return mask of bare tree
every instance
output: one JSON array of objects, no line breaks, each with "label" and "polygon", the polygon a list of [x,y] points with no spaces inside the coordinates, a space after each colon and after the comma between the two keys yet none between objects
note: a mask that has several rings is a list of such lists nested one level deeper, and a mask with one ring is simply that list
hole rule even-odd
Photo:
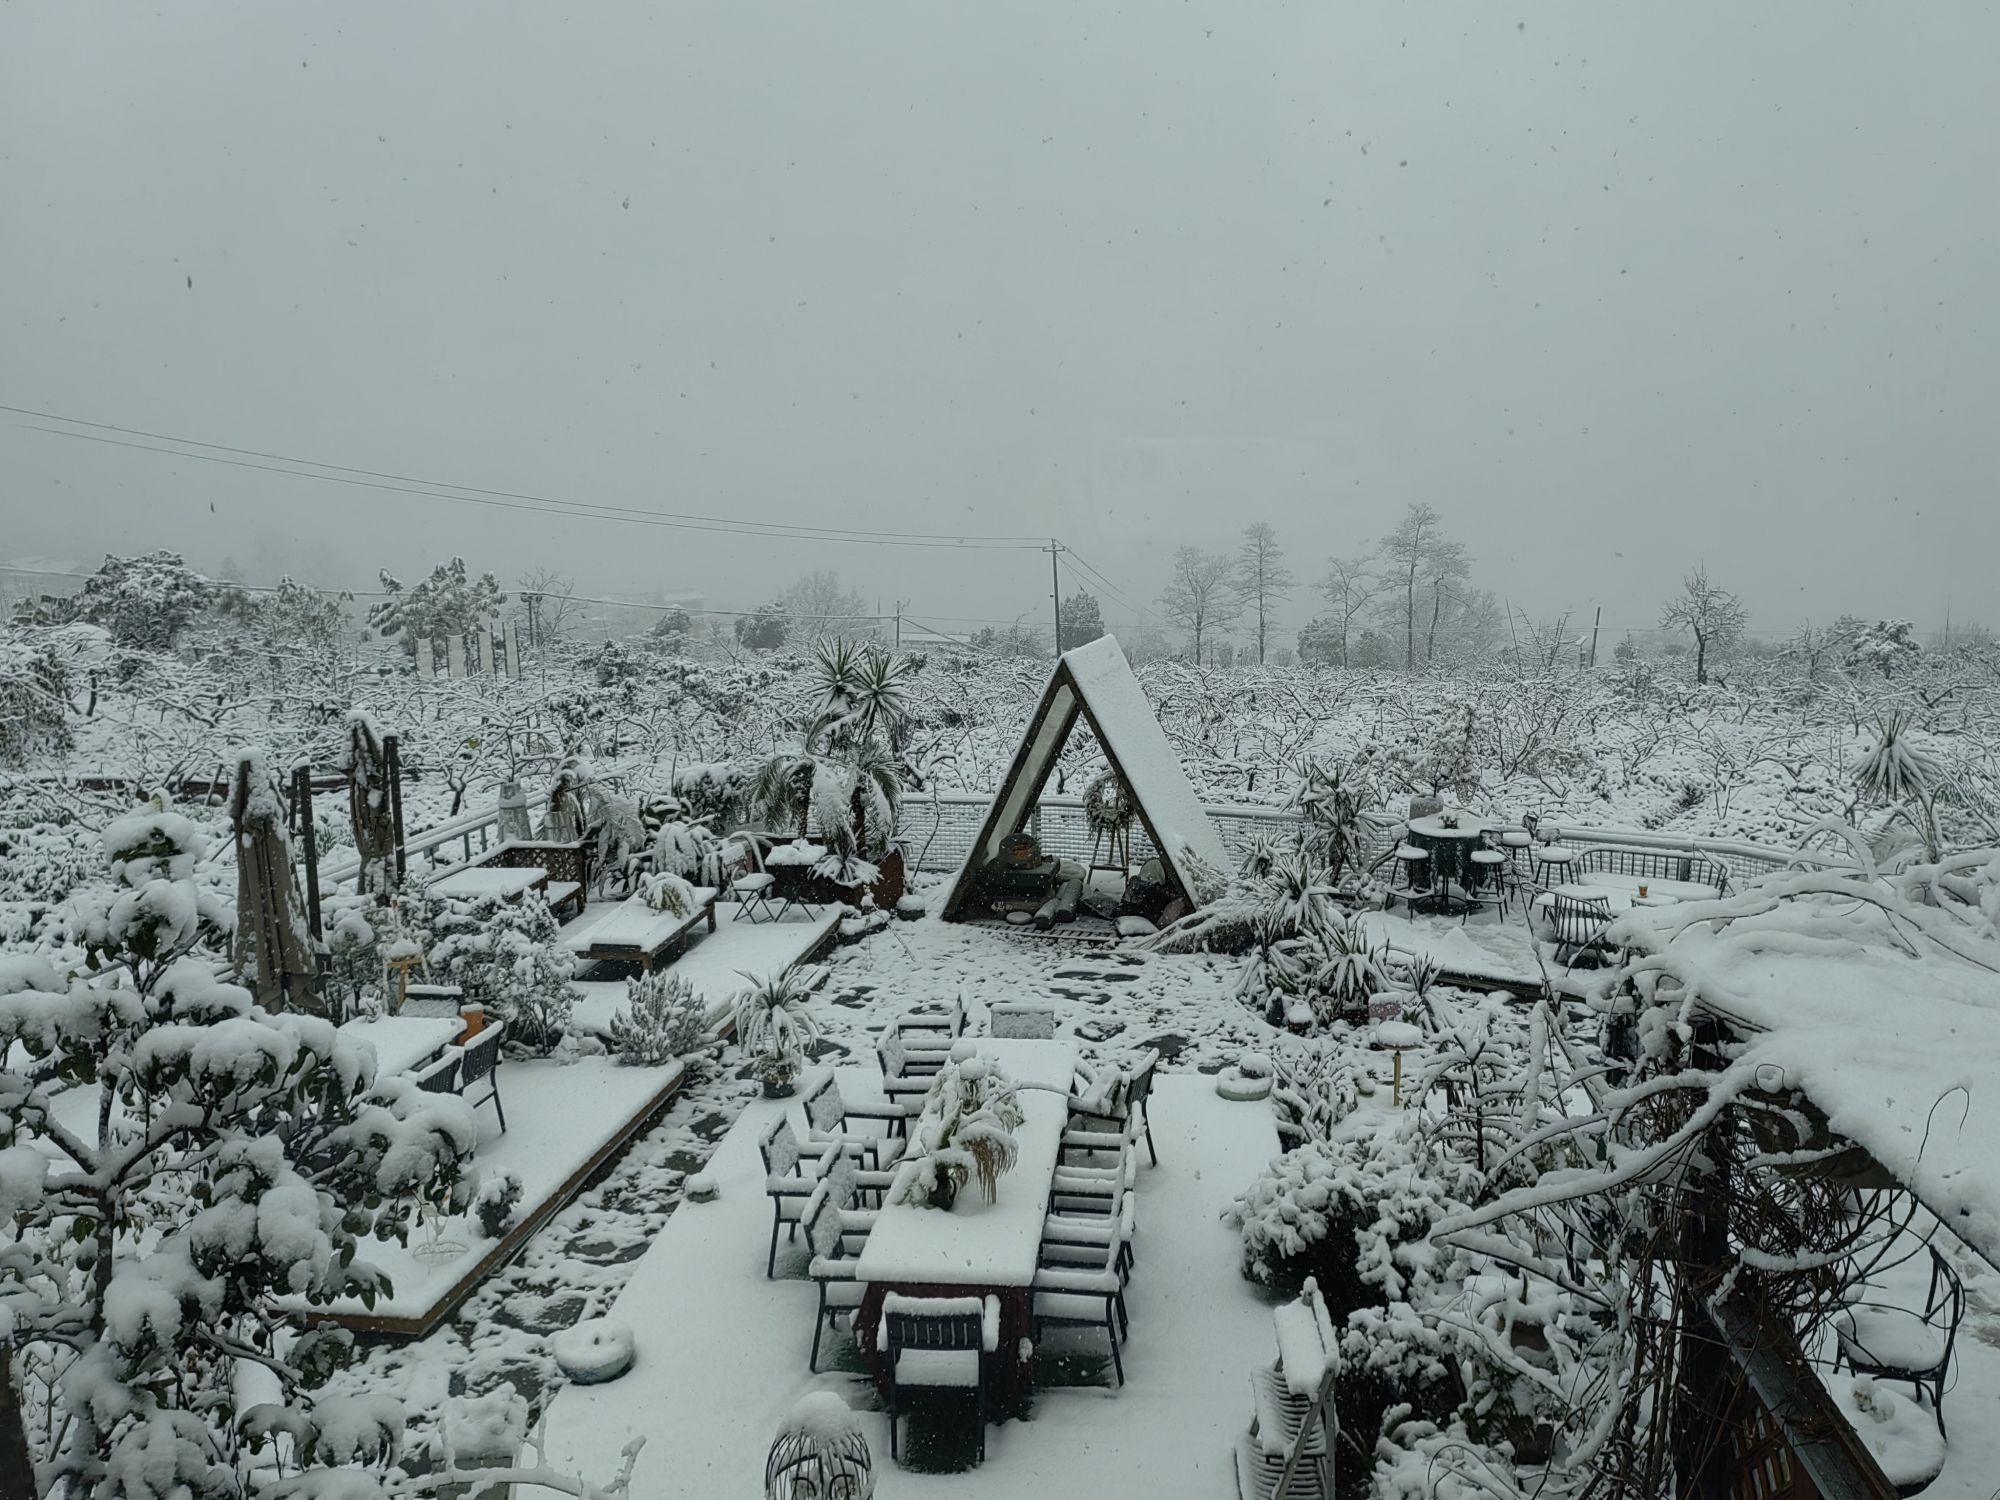
[{"label": "bare tree", "polygon": [[1256,625],[1257,660],[1259,665],[1264,664],[1272,614],[1277,604],[1289,599],[1294,576],[1284,564],[1284,556],[1274,529],[1269,523],[1260,521],[1245,527],[1237,554],[1236,598],[1253,612]]},{"label": "bare tree", "polygon": [[1420,606],[1428,609],[1426,661],[1434,644],[1437,626],[1454,583],[1470,570],[1462,544],[1445,538],[1439,514],[1428,504],[1411,505],[1395,529],[1380,542],[1379,575],[1384,586],[1393,590],[1400,600],[1399,618],[1405,637],[1405,669],[1413,671],[1417,661],[1415,642]]},{"label": "bare tree", "polygon": [[867,614],[867,602],[858,591],[846,586],[834,570],[820,568],[801,577],[785,588],[778,601],[787,617],[792,640],[801,643],[828,636],[843,639],[870,637],[875,633],[876,617]]},{"label": "bare tree", "polygon": [[1711,583],[1702,564],[1686,577],[1681,595],[1669,601],[1661,616],[1661,628],[1693,634],[1696,651],[1696,683],[1706,684],[1709,654],[1725,652],[1740,638],[1748,613],[1738,596]]},{"label": "bare tree", "polygon": [[548,568],[537,568],[517,578],[517,588],[531,620],[531,638],[537,642],[550,642],[562,639],[581,614],[582,606],[575,596],[575,582]]},{"label": "bare tree", "polygon": [[1341,667],[1349,666],[1348,647],[1357,620],[1378,595],[1381,586],[1371,570],[1373,560],[1365,556],[1330,558],[1327,573],[1316,586],[1329,607],[1325,618],[1335,641],[1334,658]]},{"label": "bare tree", "polygon": [[1232,586],[1237,562],[1230,555],[1206,553],[1185,545],[1176,550],[1170,582],[1159,597],[1161,606],[1169,621],[1190,633],[1192,660],[1203,662],[1204,635],[1232,623],[1240,607]]}]

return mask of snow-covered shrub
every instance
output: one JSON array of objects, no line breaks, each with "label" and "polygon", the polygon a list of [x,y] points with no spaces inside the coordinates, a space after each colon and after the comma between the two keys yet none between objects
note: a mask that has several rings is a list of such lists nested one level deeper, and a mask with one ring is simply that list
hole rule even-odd
[{"label": "snow-covered shrub", "polygon": [[472,1205],[482,1232],[489,1239],[501,1239],[512,1225],[524,1191],[521,1179],[513,1170],[504,1169],[483,1171]]},{"label": "snow-covered shrub", "polygon": [[70,706],[66,693],[66,674],[56,656],[43,645],[20,634],[0,631],[0,766],[24,766],[37,757],[60,755],[74,744],[68,720]]},{"label": "snow-covered shrub", "polygon": [[[372,1305],[389,1283],[359,1252],[368,1237],[405,1241],[418,1204],[453,1213],[467,1204],[462,1168],[478,1137],[467,1102],[374,1077],[371,1052],[318,1017],[265,1012],[247,990],[214,978],[230,916],[195,878],[203,840],[186,818],[152,812],[117,821],[102,837],[114,884],[81,894],[67,925],[88,941],[90,969],[67,983],[47,960],[9,965],[0,1004],[0,1187],[8,1214],[0,1311],[25,1371],[42,1372],[24,1397],[53,1418],[32,1425],[49,1486],[62,1493],[239,1495],[256,1435],[233,1422],[232,1365],[265,1366],[281,1395],[258,1420],[263,1436],[286,1431],[300,1465],[377,1457],[391,1442],[328,1443],[343,1429],[336,1401],[315,1414],[310,1396],[345,1358],[351,1337],[326,1327],[305,1331],[276,1305],[282,1297],[320,1307],[340,1297]],[[64,1130],[53,1121],[47,1084],[54,1077],[106,1100]],[[377,1436],[401,1428],[389,1402],[368,1426]],[[50,1165],[22,1171],[28,1155]]]},{"label": "snow-covered shrub", "polygon": [[609,1023],[610,1048],[620,1062],[638,1066],[663,1066],[685,1056],[691,1059],[708,1049],[709,1041],[705,1002],[683,977],[667,972],[646,974],[628,981],[626,1008],[613,1014]]},{"label": "snow-covered shrub", "polygon": [[322,926],[331,962],[326,977],[327,997],[336,1015],[358,1013],[371,1001],[379,1006],[385,999],[385,957],[373,917],[377,910],[372,896],[336,894],[322,899]]},{"label": "snow-covered shrub", "polygon": [[754,762],[731,761],[683,766],[673,777],[672,791],[683,807],[686,821],[704,823],[711,828],[727,830],[742,825],[758,773]]},{"label": "snow-covered shrub", "polygon": [[662,872],[643,877],[638,893],[646,906],[653,911],[678,917],[685,917],[692,912],[695,902],[694,889],[687,880],[677,873]]},{"label": "snow-covered shrub", "polygon": [[653,867],[656,872],[674,875],[689,883],[718,889],[728,884],[729,869],[735,858],[735,848],[717,836],[705,821],[672,819],[661,824],[652,841]]},{"label": "snow-covered shrub", "polygon": [[1476,1176],[1469,1167],[1425,1154],[1408,1126],[1397,1133],[1310,1143],[1277,1156],[1227,1212],[1243,1236],[1245,1274],[1271,1285],[1293,1291],[1312,1275],[1334,1307],[1406,1296],[1412,1283],[1428,1281],[1439,1251],[1428,1242],[1430,1227],[1477,1192]]},{"label": "snow-covered shrub", "polygon": [[552,1053],[568,1029],[571,1011],[579,994],[572,982],[575,960],[561,942],[559,926],[545,901],[532,891],[512,903],[489,895],[465,904],[449,903],[436,922],[441,935],[429,951],[431,966],[464,988],[468,996],[496,1008],[509,1025],[508,1041],[541,1056]]}]

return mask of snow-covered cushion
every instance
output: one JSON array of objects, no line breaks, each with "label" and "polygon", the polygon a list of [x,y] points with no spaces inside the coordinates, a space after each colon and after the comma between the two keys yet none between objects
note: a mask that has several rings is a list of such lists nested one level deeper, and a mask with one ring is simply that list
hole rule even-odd
[{"label": "snow-covered cushion", "polygon": [[1537,857],[1542,863],[1560,865],[1565,865],[1574,859],[1576,852],[1573,848],[1552,846],[1539,851]]},{"label": "snow-covered cushion", "polygon": [[1094,1294],[1056,1291],[1036,1291],[1034,1302],[1034,1314],[1038,1318],[1056,1321],[1102,1324],[1108,1319],[1106,1297],[1117,1290],[1114,1284],[1103,1292]]},{"label": "snow-covered cushion", "polygon": [[1400,843],[1395,850],[1395,857],[1400,860],[1417,861],[1424,861],[1430,858],[1430,851],[1405,843]]},{"label": "snow-covered cushion", "polygon": [[1854,1362],[1890,1369],[1920,1373],[1935,1369],[1945,1358],[1946,1338],[1944,1330],[1926,1323],[1914,1313],[1894,1308],[1859,1307],[1840,1314],[1836,1330],[1844,1353]]},{"label": "snow-covered cushion", "polygon": [[942,1387],[968,1389],[978,1386],[980,1375],[980,1356],[976,1350],[921,1350],[903,1349],[899,1354],[895,1369],[895,1381],[899,1386],[922,1387]]},{"label": "snow-covered cushion", "polygon": [[732,882],[731,889],[740,896],[756,895],[768,890],[775,882],[775,877],[767,872],[754,872],[739,877]]}]

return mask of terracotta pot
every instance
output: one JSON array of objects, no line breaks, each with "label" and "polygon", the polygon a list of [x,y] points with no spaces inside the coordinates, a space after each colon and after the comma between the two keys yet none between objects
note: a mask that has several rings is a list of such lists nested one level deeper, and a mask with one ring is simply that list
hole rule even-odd
[{"label": "terracotta pot", "polygon": [[463,1028],[457,1043],[463,1045],[479,1035],[485,1026],[485,1008],[483,1003],[473,1002],[461,1005],[460,1012]]}]

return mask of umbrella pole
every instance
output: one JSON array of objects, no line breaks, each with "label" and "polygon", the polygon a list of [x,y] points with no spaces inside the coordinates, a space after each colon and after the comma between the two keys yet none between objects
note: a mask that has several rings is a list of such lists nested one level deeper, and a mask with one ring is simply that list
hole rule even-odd
[{"label": "umbrella pole", "polygon": [[398,891],[404,886],[406,875],[406,857],[399,747],[399,736],[388,735],[383,738],[384,756],[388,775],[395,844],[395,884]]},{"label": "umbrella pole", "polygon": [[309,931],[316,944],[323,938],[317,858],[316,835],[313,812],[310,764],[302,764],[295,768],[295,802],[301,829],[301,847],[304,869]]}]

